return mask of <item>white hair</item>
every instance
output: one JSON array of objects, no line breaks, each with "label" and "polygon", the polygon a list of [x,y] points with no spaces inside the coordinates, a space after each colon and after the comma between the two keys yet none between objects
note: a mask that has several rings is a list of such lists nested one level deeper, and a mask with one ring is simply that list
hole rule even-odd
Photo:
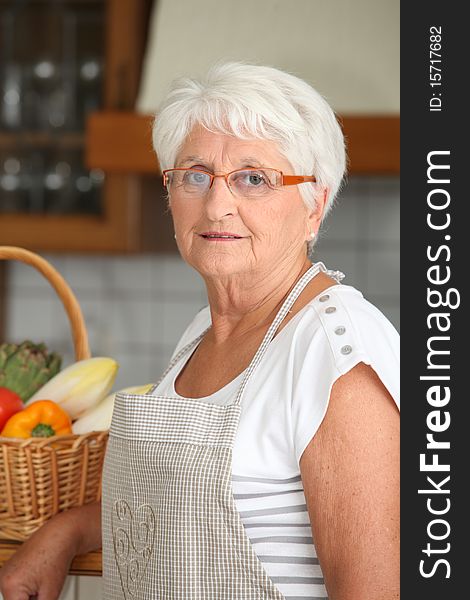
[{"label": "white hair", "polygon": [[[276,141],[280,152],[291,164],[296,175],[315,175],[317,184],[305,183],[298,185],[301,195],[307,207],[311,209],[315,207],[315,195],[319,190],[328,189],[328,197],[323,217],[328,213],[340,187],[346,167],[346,154],[343,134],[331,107],[317,91],[303,80],[293,75],[275,68],[238,62],[225,62],[215,64],[203,79],[179,78],[174,81],[168,94],[161,104],[155,118],[153,126],[153,145],[162,169],[173,168],[178,154],[192,128],[199,124],[211,131],[233,135],[242,139],[257,138]],[[313,245],[312,241],[306,244],[309,252]]]}]

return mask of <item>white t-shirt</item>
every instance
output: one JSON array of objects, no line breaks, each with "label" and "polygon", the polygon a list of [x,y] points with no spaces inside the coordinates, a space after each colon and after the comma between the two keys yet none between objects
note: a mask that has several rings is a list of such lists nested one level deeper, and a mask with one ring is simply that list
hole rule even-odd
[{"label": "white t-shirt", "polygon": [[[311,528],[299,468],[300,457],[320,425],[327,410],[331,388],[337,379],[361,361],[372,366],[399,407],[399,336],[394,327],[380,311],[365,299],[359,291],[348,285],[336,284],[310,301],[279,331],[271,342],[262,360],[248,382],[242,401],[242,412],[233,450],[232,485],[235,502],[248,536],[267,573],[286,598],[328,598],[311,534]],[[174,354],[210,326],[211,318],[208,305],[197,314],[177,344]],[[173,368],[160,383],[155,394],[179,397],[174,388],[174,381],[192,352],[188,352]],[[232,402],[243,377],[243,373],[216,393],[200,400],[222,404]]]}]

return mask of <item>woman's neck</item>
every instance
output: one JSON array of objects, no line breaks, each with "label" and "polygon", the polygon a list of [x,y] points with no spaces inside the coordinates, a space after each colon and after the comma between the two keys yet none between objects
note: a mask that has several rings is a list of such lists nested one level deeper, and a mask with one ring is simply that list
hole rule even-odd
[{"label": "woman's neck", "polygon": [[254,276],[252,272],[245,276],[238,276],[225,280],[219,279],[206,281],[207,290],[212,320],[212,325],[208,335],[212,343],[223,344],[229,337],[235,339],[240,338],[249,333],[270,324],[285,299],[297,281],[312,265],[311,261],[305,256],[301,256],[295,263],[288,266],[284,265],[279,265],[271,271]]}]

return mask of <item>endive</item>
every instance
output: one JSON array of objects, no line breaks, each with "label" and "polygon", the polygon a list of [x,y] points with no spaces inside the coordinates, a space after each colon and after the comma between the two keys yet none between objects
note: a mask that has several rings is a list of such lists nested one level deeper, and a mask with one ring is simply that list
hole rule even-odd
[{"label": "endive", "polygon": [[72,424],[72,429],[74,434],[81,434],[93,431],[99,431],[106,430],[110,428],[116,393],[124,393],[142,395],[149,391],[153,384],[145,384],[147,385],[136,386],[124,388],[108,395],[105,399],[82,415],[79,419]]},{"label": "endive", "polygon": [[61,406],[70,416],[72,420],[76,419],[98,403],[110,392],[115,380],[119,366],[115,360],[107,357],[94,357],[76,362],[58,373],[42,387],[28,400],[26,404],[45,399],[52,400]]}]

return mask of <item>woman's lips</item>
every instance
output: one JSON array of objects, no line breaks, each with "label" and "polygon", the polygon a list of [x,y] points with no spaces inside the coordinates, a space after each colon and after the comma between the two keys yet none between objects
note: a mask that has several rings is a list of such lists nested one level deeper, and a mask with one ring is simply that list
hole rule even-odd
[{"label": "woman's lips", "polygon": [[237,234],[229,232],[218,232],[208,231],[206,232],[202,232],[199,236],[208,241],[227,242],[233,242],[237,240],[244,239]]}]

